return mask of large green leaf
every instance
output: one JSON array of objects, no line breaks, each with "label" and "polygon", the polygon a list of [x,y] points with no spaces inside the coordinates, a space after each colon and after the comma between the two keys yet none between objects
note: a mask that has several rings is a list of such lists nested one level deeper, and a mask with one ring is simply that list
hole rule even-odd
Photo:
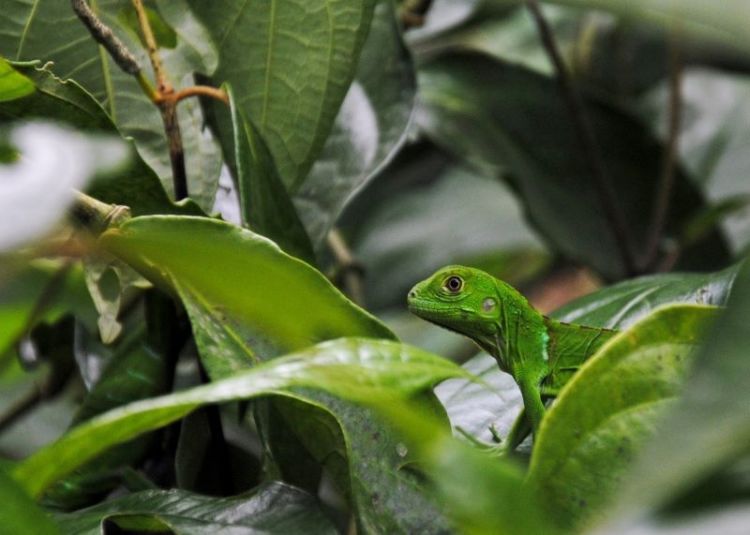
[{"label": "large green leaf", "polygon": [[[615,279],[625,275],[618,246],[606,217],[607,208],[601,203],[578,138],[572,133],[570,115],[554,79],[477,54],[452,53],[429,63],[420,72],[420,107],[417,115],[419,124],[447,149],[493,172],[502,172],[511,179],[526,208],[530,219],[556,249],[569,257],[591,265],[608,278]],[[648,232],[656,178],[660,176],[663,149],[649,134],[645,126],[617,108],[589,99],[587,110],[615,192],[616,200],[624,214],[635,243],[643,243]],[[670,236],[678,236],[689,219],[704,207],[703,199],[693,184],[678,169],[667,229]],[[723,266],[728,258],[721,236],[713,232],[682,252],[679,267],[686,269],[715,269]]]},{"label": "large green leaf", "polygon": [[372,316],[349,301],[318,271],[301,261],[284,253],[271,240],[224,222],[202,218],[171,216],[146,216],[132,219],[120,227],[106,232],[100,240],[103,247],[140,271],[153,282],[169,288],[173,280],[200,291],[203,299],[272,342],[281,352],[303,348],[321,341],[343,336],[367,336],[392,338],[390,331]]},{"label": "large green leaf", "polygon": [[295,202],[315,244],[320,245],[326,234],[352,196],[370,181],[402,146],[412,112],[416,85],[414,69],[410,55],[402,40],[394,2],[390,0],[380,0],[376,6],[369,34],[361,53],[355,77],[348,91],[325,145],[307,177],[295,194]]},{"label": "large green leaf", "polygon": [[[631,0],[624,2],[617,0],[549,0],[555,3],[587,8],[606,10],[619,14],[657,23],[671,28],[677,23],[684,31],[693,32],[698,35],[710,38],[731,46],[738,47],[750,53],[750,41],[743,21],[750,17],[750,6],[742,0],[725,0],[718,6],[698,0]],[[508,0],[500,0],[501,3],[508,3]]]},{"label": "large green leaf", "polygon": [[314,497],[296,488],[274,481],[249,493],[229,498],[208,497],[176,489],[167,491],[157,490],[141,492],[123,497],[74,513],[58,516],[56,520],[61,532],[72,535],[100,535],[104,522],[112,523],[129,530],[167,529],[178,535],[210,535],[229,532],[244,535],[254,533],[317,534],[335,534],[336,530],[320,509]]},{"label": "large green leaf", "polygon": [[746,266],[740,273],[726,311],[711,330],[698,354],[683,395],[628,476],[618,509],[613,510],[613,523],[623,523],[627,520],[639,519],[660,509],[696,486],[700,488],[708,476],[718,473],[728,465],[747,456],[750,439],[750,381],[746,319],[750,305],[750,277]]},{"label": "large green leaf", "polygon": [[658,419],[669,404],[682,390],[683,383],[693,351],[702,338],[703,332],[718,315],[716,308],[693,305],[673,305],[656,311],[611,340],[591,359],[585,364],[562,391],[544,418],[533,451],[527,482],[540,496],[550,515],[561,528],[570,529],[602,516],[602,507],[610,502],[617,487],[633,457],[639,452],[645,439],[653,435]]},{"label": "large green leaf", "polygon": [[[100,239],[104,247],[140,270],[154,282],[178,288],[190,313],[205,366],[211,376],[217,378],[251,365],[254,360],[267,360],[285,351],[298,350],[320,341],[343,336],[394,337],[384,325],[349,301],[318,272],[306,264],[284,253],[271,242],[253,233],[222,222],[198,218],[162,217],[141,217],[107,233]],[[405,460],[398,454],[398,436],[371,411],[318,392],[302,391],[295,397],[305,403],[290,408],[287,403],[281,408],[285,419],[317,461],[327,466],[342,489],[348,492],[358,509],[361,525],[384,530],[409,529],[425,523],[436,524],[443,520],[426,499],[414,477],[399,469]],[[435,399],[427,401],[435,412],[441,409]],[[191,237],[189,244],[179,241],[185,234]]]},{"label": "large green leaf", "polygon": [[235,91],[241,108],[260,130],[268,144],[285,185],[292,190],[296,189],[304,178],[321,150],[354,74],[360,49],[366,37],[375,0],[274,0],[266,2],[249,2],[245,0],[219,0],[211,2],[188,0],[189,5],[209,30],[219,49],[219,65],[212,78],[218,84],[229,82]]},{"label": "large green leaf", "polygon": [[464,371],[450,361],[392,341],[347,338],[323,343],[306,350],[259,365],[255,368],[212,383],[165,396],[144,400],[113,409],[74,428],[53,444],[41,450],[14,467],[13,474],[31,494],[37,496],[48,486],[102,453],[111,447],[178,420],[200,406],[273,394],[294,396],[290,389],[296,385],[322,389],[343,397],[364,401],[393,396],[405,399],[447,378],[464,375]]},{"label": "large green leaf", "polygon": [[4,470],[0,469],[0,524],[4,532],[19,535],[54,535],[60,532],[52,521],[30,498],[19,484],[6,474]]},{"label": "large green leaf", "polygon": [[[30,63],[26,64],[16,64],[16,68],[34,83],[37,91],[27,97],[0,104],[0,124],[18,120],[39,119],[53,120],[64,123],[84,132],[109,134],[120,138],[120,133],[104,110],[88,92],[74,81],[62,81],[46,66]],[[105,176],[98,177],[86,190],[102,201],[128,205],[134,214],[163,213],[186,213],[198,215],[202,213],[194,203],[183,203],[176,205],[170,202],[156,175],[134,151],[128,164]]]},{"label": "large green leaf", "polygon": [[230,102],[234,152],[232,161],[239,192],[240,211],[243,222],[259,233],[274,241],[287,252],[312,264],[315,258],[310,241],[284,185],[281,181],[273,159],[264,140],[255,126],[238,106],[234,91],[226,84],[225,88],[229,96]]},{"label": "large green leaf", "polygon": [[35,88],[33,83],[27,78],[17,71],[4,59],[0,56],[0,102],[9,100],[13,100],[27,95],[33,92]]},{"label": "large green leaf", "polygon": [[690,273],[656,274],[633,279],[610,286],[578,299],[555,311],[551,316],[561,321],[586,325],[619,329],[625,328],[662,305],[673,303],[692,303],[706,305],[725,305],[733,286],[740,266],[739,264],[721,271],[706,274]]},{"label": "large green leaf", "polygon": [[[165,187],[172,188],[168,148],[163,125],[157,108],[145,95],[133,77],[121,71],[109,56],[93,39],[74,13],[70,3],[53,0],[14,0],[0,14],[0,54],[17,61],[32,60],[53,61],[55,73],[63,79],[74,79],[105,106],[111,118],[125,134],[133,136],[139,152],[161,179]],[[221,161],[217,145],[203,133],[202,115],[197,101],[190,100],[181,104],[178,111],[191,193],[204,209],[209,209],[217,186]],[[169,1],[165,10],[177,36],[177,45],[174,49],[161,48],[161,53],[172,82],[177,86],[192,85],[193,70],[209,72],[215,67],[217,59],[210,39],[201,36],[200,27],[182,1]],[[143,69],[149,69],[145,50],[140,44],[135,30],[128,25],[129,17],[125,16],[133,8],[128,0],[99,0],[95,5],[99,15],[137,56]]]}]

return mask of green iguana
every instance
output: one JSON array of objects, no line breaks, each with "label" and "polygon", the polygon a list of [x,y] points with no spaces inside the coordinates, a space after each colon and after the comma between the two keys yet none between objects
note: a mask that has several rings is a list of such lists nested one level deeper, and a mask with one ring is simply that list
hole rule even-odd
[{"label": "green iguana", "polygon": [[528,433],[528,423],[536,436],[545,410],[544,400],[555,396],[582,363],[618,331],[564,323],[542,315],[513,287],[478,269],[460,266],[446,266],[413,287],[408,294],[408,307],[411,312],[426,320],[470,338],[496,359],[501,370],[511,374],[520,389],[525,409],[511,431],[506,448],[513,449]]}]

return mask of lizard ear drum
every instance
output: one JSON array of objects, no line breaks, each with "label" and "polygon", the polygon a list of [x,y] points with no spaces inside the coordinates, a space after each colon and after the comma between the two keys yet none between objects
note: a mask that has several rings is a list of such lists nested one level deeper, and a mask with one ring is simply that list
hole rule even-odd
[{"label": "lizard ear drum", "polygon": [[463,287],[463,279],[460,277],[454,275],[447,278],[444,282],[443,287],[448,291],[452,293],[458,293]]},{"label": "lizard ear drum", "polygon": [[484,312],[490,312],[495,309],[495,308],[497,304],[495,300],[496,299],[490,298],[492,297],[488,297],[484,299],[482,304],[482,308]]}]

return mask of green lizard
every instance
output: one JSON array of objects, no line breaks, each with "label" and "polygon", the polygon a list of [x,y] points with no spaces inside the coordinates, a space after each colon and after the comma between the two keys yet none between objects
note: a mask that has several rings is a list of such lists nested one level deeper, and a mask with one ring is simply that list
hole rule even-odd
[{"label": "green lizard", "polygon": [[424,319],[440,326],[467,336],[496,359],[501,370],[512,375],[522,394],[524,410],[507,440],[507,447],[513,449],[528,433],[528,423],[536,435],[545,411],[544,400],[555,396],[580,365],[603,344],[614,335],[616,331],[560,322],[542,315],[513,287],[478,269],[460,266],[446,266],[413,287],[408,294],[408,307],[411,312]]}]

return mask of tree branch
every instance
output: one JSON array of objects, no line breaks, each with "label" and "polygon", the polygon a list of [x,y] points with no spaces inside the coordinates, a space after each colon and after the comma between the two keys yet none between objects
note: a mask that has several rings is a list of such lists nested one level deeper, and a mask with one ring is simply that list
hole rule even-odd
[{"label": "tree branch", "polygon": [[668,218],[671,196],[674,185],[675,174],[679,151],[679,138],[682,110],[682,96],[681,92],[682,76],[682,61],[679,43],[679,32],[676,28],[670,32],[669,43],[669,113],[668,136],[662,163],[662,169],[652,211],[650,230],[645,251],[640,266],[644,271],[656,265],[659,255],[660,245]]},{"label": "tree branch", "polygon": [[334,228],[327,234],[327,243],[337,263],[337,268],[335,278],[340,278],[346,294],[356,303],[362,305],[364,302],[364,291],[362,278],[363,274],[363,270],[361,266],[354,257],[348,247],[340,232]]},{"label": "tree branch", "polygon": [[100,43],[107,51],[120,68],[125,72],[134,76],[138,76],[141,71],[141,67],[135,57],[119,39],[114,34],[110,28],[98,19],[85,0],[71,0],[72,6],[79,19],[82,21],[96,41]]},{"label": "tree branch", "polygon": [[585,160],[591,172],[597,196],[602,207],[609,226],[618,246],[623,264],[627,273],[632,274],[637,273],[637,267],[634,243],[625,217],[617,200],[617,195],[607,174],[603,156],[597,143],[593,127],[586,112],[583,98],[571,80],[551,30],[542,12],[537,0],[526,0],[526,5],[534,20],[543,45],[555,69],[562,93],[571,116],[572,122],[577,134]]}]

